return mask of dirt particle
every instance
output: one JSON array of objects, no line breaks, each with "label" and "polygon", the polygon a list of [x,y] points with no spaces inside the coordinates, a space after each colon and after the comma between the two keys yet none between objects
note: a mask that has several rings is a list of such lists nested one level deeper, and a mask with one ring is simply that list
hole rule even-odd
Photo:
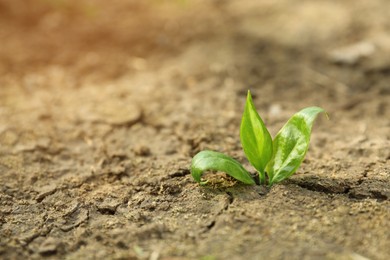
[{"label": "dirt particle", "polygon": [[147,156],[151,155],[151,151],[150,148],[144,145],[139,145],[134,148],[134,153],[138,156],[146,157]]},{"label": "dirt particle", "polygon": [[157,206],[157,202],[155,201],[149,200],[145,200],[141,203],[140,207],[143,209],[146,209],[150,211],[154,211],[155,210]]},{"label": "dirt particle", "polygon": [[55,184],[51,184],[46,186],[45,186],[38,189],[39,193],[40,192],[36,198],[36,201],[39,202],[40,202],[45,198],[50,195],[54,194],[57,190],[57,186]]},{"label": "dirt particle", "polygon": [[166,183],[168,184],[161,184],[159,189],[158,194],[166,194],[175,195],[181,193],[182,189],[181,189],[180,185],[174,184],[170,184]]},{"label": "dirt particle", "polygon": [[166,211],[170,209],[170,203],[166,201],[162,202],[161,202],[159,206],[159,210],[164,211]]},{"label": "dirt particle", "polygon": [[161,239],[170,232],[166,225],[162,223],[153,223],[143,226],[136,234],[136,236],[140,239],[144,240],[145,239],[155,238],[156,239]]},{"label": "dirt particle", "polygon": [[128,245],[125,241],[119,240],[121,241],[117,241],[116,243],[116,246],[121,249],[127,249],[129,248]]},{"label": "dirt particle", "polygon": [[106,199],[101,203],[97,205],[97,208],[100,213],[104,215],[114,215],[116,212],[117,207],[121,204],[121,203],[122,202],[117,199],[113,199],[107,198],[109,199]]},{"label": "dirt particle", "polygon": [[28,244],[32,241],[38,237],[39,237],[40,233],[35,229],[30,231],[29,231],[25,233],[21,236],[18,238],[19,242],[23,245],[27,245]]},{"label": "dirt particle", "polygon": [[209,228],[209,230],[213,228],[215,226],[216,222],[214,219],[213,221],[212,221],[208,224],[206,226],[208,230]]},{"label": "dirt particle", "polygon": [[51,255],[56,254],[58,249],[60,245],[60,241],[57,240],[57,239],[49,237],[40,245],[37,252],[43,256],[47,256]]},{"label": "dirt particle", "polygon": [[65,222],[65,224],[60,227],[61,230],[65,232],[72,230],[72,229],[77,227],[84,222],[85,222],[88,220],[89,216],[89,212],[87,209],[79,208],[78,209],[71,214],[71,215],[64,218]]},{"label": "dirt particle", "polygon": [[133,104],[126,103],[120,102],[111,102],[107,99],[106,101],[102,101],[99,106],[92,106],[89,108],[87,108],[85,112],[81,114],[84,118],[86,120],[99,123],[106,123],[115,126],[131,126],[140,121],[142,117],[142,113],[141,109],[137,106]]}]

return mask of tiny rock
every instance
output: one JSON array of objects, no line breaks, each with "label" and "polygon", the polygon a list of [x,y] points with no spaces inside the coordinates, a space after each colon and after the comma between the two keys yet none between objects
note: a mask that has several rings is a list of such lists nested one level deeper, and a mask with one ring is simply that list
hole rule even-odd
[{"label": "tiny rock", "polygon": [[375,45],[369,42],[362,42],[357,43],[344,47],[335,50],[330,53],[330,57],[331,61],[335,63],[349,65],[353,65],[360,61],[361,59],[369,56],[373,54],[376,50]]},{"label": "tiny rock", "polygon": [[134,150],[135,154],[139,156],[149,156],[151,153],[150,148],[146,146],[142,145],[135,147]]},{"label": "tiny rock", "polygon": [[55,240],[57,239],[51,238],[49,237],[42,243],[38,249],[39,254],[44,255],[48,255],[55,254],[57,251],[59,245],[59,241]]}]

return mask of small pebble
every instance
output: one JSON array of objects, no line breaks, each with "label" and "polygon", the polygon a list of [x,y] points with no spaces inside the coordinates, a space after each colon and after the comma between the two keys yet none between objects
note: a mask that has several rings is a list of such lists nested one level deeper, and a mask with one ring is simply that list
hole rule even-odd
[{"label": "small pebble", "polygon": [[150,148],[146,146],[141,145],[134,148],[134,150],[135,154],[139,156],[147,156],[151,155],[151,153]]}]

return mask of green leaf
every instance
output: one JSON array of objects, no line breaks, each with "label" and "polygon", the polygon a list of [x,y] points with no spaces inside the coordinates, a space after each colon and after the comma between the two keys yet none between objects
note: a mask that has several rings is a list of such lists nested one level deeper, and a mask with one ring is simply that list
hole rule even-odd
[{"label": "green leaf", "polygon": [[194,179],[198,182],[202,184],[207,183],[201,181],[201,176],[204,171],[210,170],[221,171],[226,173],[236,179],[246,184],[255,184],[254,180],[241,164],[232,158],[224,154],[212,151],[205,150],[200,152],[193,157],[191,167],[191,173]]},{"label": "green leaf", "polygon": [[267,171],[269,178],[269,184],[277,183],[293,175],[302,162],[309,147],[310,138],[312,126],[317,115],[322,112],[325,112],[321,107],[308,107],[295,114],[284,126],[275,137],[273,143],[273,155],[272,159],[267,166]]},{"label": "green leaf", "polygon": [[261,118],[256,111],[252,99],[250,91],[248,91],[247,99],[241,123],[240,130],[240,137],[242,146],[246,156],[251,164],[259,171],[260,182],[265,184],[265,170],[266,166],[272,157],[273,149],[272,143],[272,139],[264,123]]}]

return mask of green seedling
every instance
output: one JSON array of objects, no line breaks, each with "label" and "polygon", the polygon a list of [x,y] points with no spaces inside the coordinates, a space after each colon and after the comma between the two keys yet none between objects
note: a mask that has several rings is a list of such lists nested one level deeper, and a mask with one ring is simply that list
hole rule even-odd
[{"label": "green seedling", "polygon": [[242,146],[247,159],[258,172],[258,177],[253,177],[239,162],[224,154],[208,150],[202,151],[195,155],[192,161],[191,168],[191,173],[194,179],[201,184],[205,184],[208,182],[201,179],[203,172],[211,170],[224,172],[236,179],[246,184],[267,184],[271,186],[288,178],[296,172],[308,151],[312,126],[318,114],[325,111],[319,107],[308,107],[303,109],[291,117],[288,121],[278,133],[273,140],[263,121],[257,112],[253,103],[250,91],[248,93],[245,108],[242,118],[240,129],[240,137]]}]

